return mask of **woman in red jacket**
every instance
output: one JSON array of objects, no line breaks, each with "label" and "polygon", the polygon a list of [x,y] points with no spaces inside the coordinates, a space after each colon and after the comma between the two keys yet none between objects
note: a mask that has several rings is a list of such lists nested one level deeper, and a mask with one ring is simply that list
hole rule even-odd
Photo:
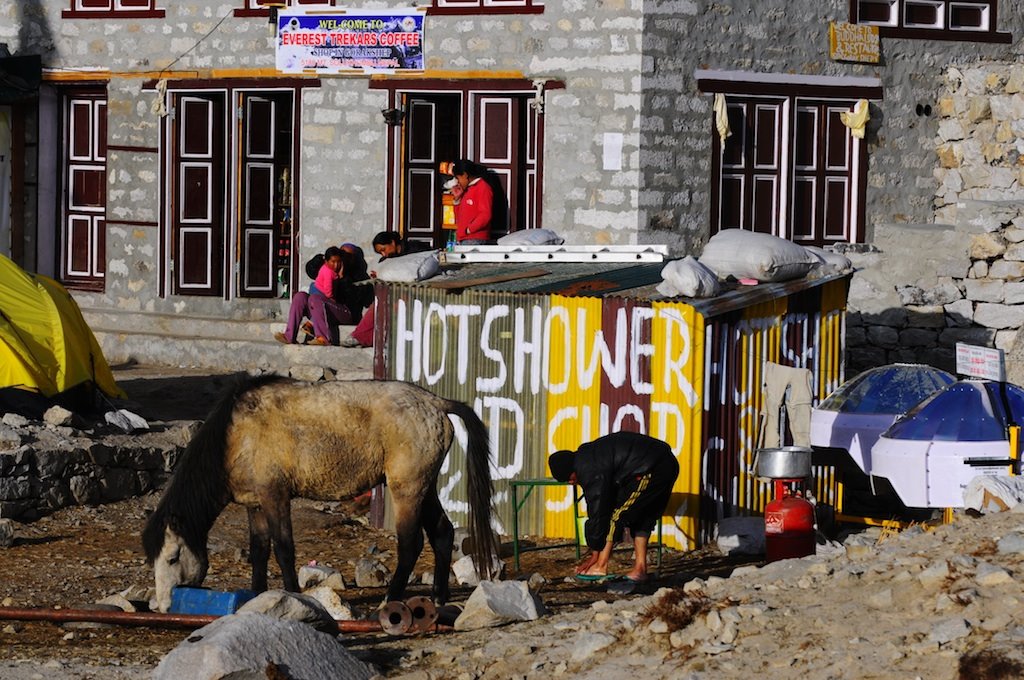
[{"label": "woman in red jacket", "polygon": [[488,243],[491,238],[491,226],[494,203],[494,191],[485,178],[489,172],[485,167],[466,159],[460,159],[453,163],[453,174],[459,183],[453,191],[455,199],[456,240],[461,245],[480,245]]}]

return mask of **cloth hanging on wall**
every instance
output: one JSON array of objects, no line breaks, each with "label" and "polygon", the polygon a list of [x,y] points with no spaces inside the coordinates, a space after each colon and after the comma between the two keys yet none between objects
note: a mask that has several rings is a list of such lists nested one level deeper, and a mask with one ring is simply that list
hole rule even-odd
[{"label": "cloth hanging on wall", "polygon": [[861,99],[856,102],[853,112],[841,112],[840,115],[841,122],[851,130],[851,134],[860,139],[864,139],[866,124],[870,119],[869,110],[869,102],[865,99]]},{"label": "cloth hanging on wall", "polygon": [[722,93],[715,93],[714,98],[713,108],[715,115],[715,120],[716,128],[723,146],[727,138],[732,135],[729,124],[725,95]]},{"label": "cloth hanging on wall", "polygon": [[763,391],[762,416],[762,446],[770,448],[781,446],[780,410],[785,405],[788,425],[793,438],[793,446],[810,447],[810,425],[812,401],[812,372],[808,369],[791,367],[765,361],[763,369],[762,384]]}]

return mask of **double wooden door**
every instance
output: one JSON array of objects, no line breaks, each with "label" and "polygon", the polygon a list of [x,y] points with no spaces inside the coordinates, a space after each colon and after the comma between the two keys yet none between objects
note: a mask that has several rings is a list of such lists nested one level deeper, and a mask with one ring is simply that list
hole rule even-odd
[{"label": "double wooden door", "polygon": [[173,92],[170,102],[174,113],[170,128],[169,207],[169,249],[172,294],[186,295],[269,297],[287,294],[292,269],[291,245],[295,236],[291,210],[293,165],[294,98],[292,91],[219,91]]},{"label": "double wooden door", "polygon": [[408,237],[438,246],[443,245],[446,238],[442,225],[442,186],[449,176],[439,174],[439,163],[466,157],[490,169],[499,179],[503,192],[496,192],[491,237],[496,238],[512,231],[539,226],[538,181],[538,117],[528,95],[467,90],[454,92],[416,92],[403,94],[406,114],[402,145],[400,203],[403,226]]}]

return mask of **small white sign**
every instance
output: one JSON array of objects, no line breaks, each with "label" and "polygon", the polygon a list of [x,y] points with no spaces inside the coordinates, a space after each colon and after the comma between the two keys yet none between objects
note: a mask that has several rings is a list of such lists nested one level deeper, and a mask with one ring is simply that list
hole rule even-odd
[{"label": "small white sign", "polygon": [[605,132],[603,139],[603,169],[616,171],[621,170],[622,166],[623,133],[619,133]]},{"label": "small white sign", "polygon": [[1003,350],[957,343],[956,348],[956,370],[959,375],[1002,382],[1006,381],[1004,354]]}]

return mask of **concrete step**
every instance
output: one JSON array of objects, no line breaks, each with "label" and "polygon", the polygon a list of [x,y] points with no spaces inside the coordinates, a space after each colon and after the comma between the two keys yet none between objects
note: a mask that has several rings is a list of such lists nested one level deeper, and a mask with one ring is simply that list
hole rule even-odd
[{"label": "concrete step", "polygon": [[[113,365],[133,361],[143,364],[245,371],[262,370],[275,372],[303,379],[315,380],[323,376],[347,379],[368,379],[373,377],[373,348],[353,348],[294,345],[283,345],[273,339],[273,332],[283,330],[284,323],[262,319],[258,321],[185,317],[162,314],[83,309],[83,315],[93,331],[108,362]],[[347,329],[342,327],[342,336],[347,335]]]}]

